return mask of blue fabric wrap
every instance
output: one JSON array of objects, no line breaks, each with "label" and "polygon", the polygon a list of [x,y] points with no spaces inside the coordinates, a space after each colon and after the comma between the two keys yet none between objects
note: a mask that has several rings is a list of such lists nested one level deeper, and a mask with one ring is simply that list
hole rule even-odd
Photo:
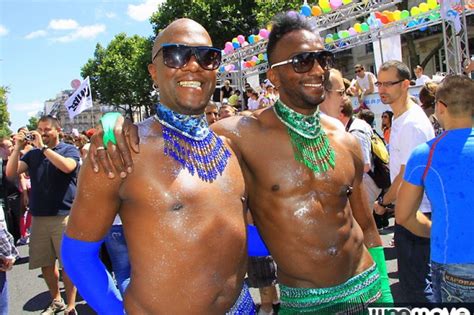
[{"label": "blue fabric wrap", "polygon": [[247,225],[247,234],[248,240],[247,238],[248,246],[248,255],[251,256],[267,256],[271,255],[260,235],[256,227],[252,225]]},{"label": "blue fabric wrap", "polygon": [[62,260],[65,270],[78,289],[81,295],[96,312],[101,315],[109,314],[114,315],[121,314],[125,314],[121,295],[116,287],[112,278],[99,258],[99,250],[103,240],[96,242],[89,242],[77,240],[69,237],[63,233],[61,252]]}]

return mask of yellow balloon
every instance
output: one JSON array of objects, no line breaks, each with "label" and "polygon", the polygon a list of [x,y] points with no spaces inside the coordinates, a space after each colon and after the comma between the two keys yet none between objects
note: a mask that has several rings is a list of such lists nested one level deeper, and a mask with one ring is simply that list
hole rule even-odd
[{"label": "yellow balloon", "polygon": [[411,15],[411,16],[415,16],[420,14],[421,13],[419,8],[415,6],[416,7],[412,7],[410,11]]},{"label": "yellow balloon", "polygon": [[435,0],[427,0],[427,4],[430,10],[431,10],[435,9],[437,5],[437,1]]},{"label": "yellow balloon", "polygon": [[353,27],[354,27],[354,28],[357,33],[361,33],[362,31],[362,27],[360,23],[355,23]]},{"label": "yellow balloon", "polygon": [[422,13],[428,12],[430,10],[428,4],[423,2],[424,3],[421,3],[419,4],[419,8]]},{"label": "yellow balloon", "polygon": [[399,21],[401,18],[401,11],[397,10],[393,12],[393,16],[395,21]]}]

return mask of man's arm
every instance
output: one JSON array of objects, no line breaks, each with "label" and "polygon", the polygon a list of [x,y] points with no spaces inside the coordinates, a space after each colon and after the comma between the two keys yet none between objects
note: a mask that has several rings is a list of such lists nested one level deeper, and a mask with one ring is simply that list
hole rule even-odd
[{"label": "man's arm", "polygon": [[[376,227],[375,221],[373,217],[371,209],[369,207],[364,186],[362,182],[363,172],[363,163],[361,151],[352,149],[355,168],[355,178],[353,184],[353,189],[352,193],[349,197],[350,206],[351,206],[354,217],[362,229],[364,236],[364,243],[377,267],[379,273],[381,284],[381,298],[376,302],[386,304],[393,304],[393,297],[391,293],[390,282],[388,276],[384,252],[381,239]],[[354,142],[348,148],[356,148],[355,143],[357,142],[354,138],[349,141]]]},{"label": "man's arm", "polygon": [[366,89],[364,94],[367,95],[373,93],[374,93],[375,89],[374,75],[372,74],[371,73],[368,77],[369,87],[370,88]]},{"label": "man's arm", "polygon": [[122,181],[118,179],[110,180],[103,173],[95,174],[88,159],[81,168],[79,183],[76,196],[63,239],[61,254],[65,270],[84,298],[93,309],[100,314],[124,314],[121,296],[110,275],[99,258],[99,250],[105,236],[112,224],[115,216],[119,209],[120,205],[119,191]]},{"label": "man's arm", "polygon": [[72,172],[76,169],[77,165],[77,161],[72,158],[63,156],[51,149],[48,149],[43,152],[46,158],[57,168],[63,172],[63,173],[68,174]]},{"label": "man's arm", "polygon": [[403,179],[398,195],[395,214],[396,222],[409,230],[416,235],[422,237],[429,238],[431,230],[431,221],[422,213],[418,210],[423,198],[424,190],[423,186],[414,185],[404,180]]},{"label": "man's arm", "polygon": [[350,137],[347,147],[350,148],[353,155],[353,159],[355,168],[355,175],[352,192],[349,197],[350,204],[354,217],[360,226],[364,234],[364,242],[367,248],[382,246],[382,242],[379,234],[370,208],[369,207],[366,196],[366,192],[362,181],[364,166],[362,155],[358,141],[355,137]]},{"label": "man's arm", "polygon": [[[76,169],[77,165],[77,161],[70,157],[60,155],[60,154],[49,148],[50,149],[43,150],[43,153],[48,160],[57,168],[63,172],[63,173],[68,174],[72,172]],[[34,136],[34,145],[38,148],[43,148],[44,144],[41,135],[36,131],[30,131]]]},{"label": "man's arm", "polygon": [[14,178],[28,170],[28,165],[24,162],[20,160],[21,151],[25,145],[24,134],[18,134],[15,139],[15,145],[14,149],[7,162],[6,168],[5,172],[7,177],[11,179]]},{"label": "man's arm", "polygon": [[[401,165],[399,174],[394,178],[394,180],[387,191],[384,195],[382,199],[382,204],[385,205],[389,205],[393,203],[396,201],[403,178],[405,171],[405,165]],[[380,215],[384,214],[386,212],[386,208],[379,204],[376,200],[373,206],[373,207],[376,213]]]}]

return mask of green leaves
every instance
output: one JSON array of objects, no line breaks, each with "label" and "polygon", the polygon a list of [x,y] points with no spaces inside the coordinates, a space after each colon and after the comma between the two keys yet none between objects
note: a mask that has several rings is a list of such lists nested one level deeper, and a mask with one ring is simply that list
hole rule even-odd
[{"label": "green leaves", "polygon": [[7,100],[8,88],[3,86],[0,86],[0,137],[9,136],[12,132],[9,127],[10,125],[10,116],[8,111]]},{"label": "green leaves", "polygon": [[89,59],[87,63],[82,67],[81,72],[82,77],[90,77],[93,98],[107,105],[112,105],[125,111],[129,117],[133,119],[132,112],[138,108],[144,108],[147,115],[154,102],[150,93],[152,89],[152,82],[147,70],[147,66],[150,61],[152,40],[136,35],[129,37],[124,33],[120,33],[104,48],[98,43],[94,54],[94,58]]}]

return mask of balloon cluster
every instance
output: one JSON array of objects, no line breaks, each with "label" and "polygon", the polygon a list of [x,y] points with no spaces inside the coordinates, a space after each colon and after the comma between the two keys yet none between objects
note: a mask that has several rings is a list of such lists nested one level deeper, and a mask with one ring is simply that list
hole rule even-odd
[{"label": "balloon cluster", "polygon": [[269,35],[269,30],[267,29],[262,28],[257,35],[252,34],[246,39],[244,35],[238,35],[237,37],[233,38],[231,42],[226,42],[223,50],[224,54],[229,54],[233,52],[235,50],[239,49],[239,48],[248,46],[249,44],[253,44],[262,40],[263,39],[267,39]]},{"label": "balloon cluster", "polygon": [[[342,30],[336,33],[326,35],[325,40],[325,44],[330,44],[337,40],[351,37],[361,33],[368,32],[372,29],[380,28],[384,25],[409,18],[411,16],[413,17],[439,8],[438,0],[429,0],[426,2],[421,3],[417,6],[412,7],[410,11],[406,10],[400,11],[399,10],[391,11],[375,12],[371,13],[365,22],[361,23],[356,23],[347,30]],[[417,20],[413,20],[406,24],[407,27],[412,27],[424,22],[424,18]],[[432,12],[428,17],[429,20],[436,20],[440,18],[439,12]],[[426,28],[419,29],[423,32]]]},{"label": "balloon cluster", "polygon": [[319,0],[317,5],[310,6],[305,2],[301,8],[300,13],[301,14],[307,17],[312,16],[320,16],[320,15],[329,13],[340,8],[341,6],[346,5],[352,3],[352,0]]},{"label": "balloon cluster", "polygon": [[[267,55],[266,53],[261,53],[257,55],[247,59],[246,61],[242,61],[241,65],[241,69],[251,68],[256,66],[267,61],[268,60]],[[220,72],[230,72],[236,70],[237,70],[237,68],[236,64],[229,64],[224,66],[221,66],[219,69]]]}]

